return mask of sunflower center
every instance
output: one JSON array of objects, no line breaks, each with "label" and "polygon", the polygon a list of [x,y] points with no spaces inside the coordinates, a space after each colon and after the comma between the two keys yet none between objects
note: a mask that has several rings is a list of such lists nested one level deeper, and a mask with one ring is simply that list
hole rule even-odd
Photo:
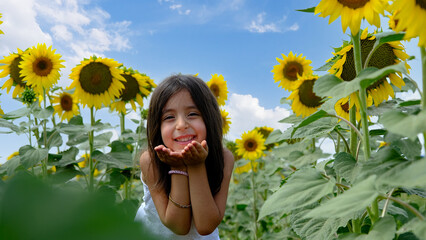
[{"label": "sunflower center", "polygon": [[[375,67],[380,69],[391,65],[395,64],[396,54],[392,51],[394,50],[392,46],[386,43],[378,48],[372,55],[368,65],[370,67]],[[354,62],[353,48],[346,53],[347,54],[345,63],[343,65],[343,69],[341,74],[341,78],[345,81],[349,81],[353,80],[356,76],[356,72]],[[363,39],[361,42],[361,53],[362,63],[364,64],[366,59],[373,47],[376,40]],[[387,77],[383,77],[383,78],[377,81],[372,85],[367,88],[369,90],[378,86],[384,82]]]},{"label": "sunflower center", "polygon": [[347,102],[343,104],[340,104],[343,111],[346,111],[344,112],[349,113],[349,102]]},{"label": "sunflower center", "polygon": [[257,148],[257,142],[253,139],[249,139],[244,142],[244,148],[247,150],[245,151],[251,152],[256,150]]},{"label": "sunflower center", "polygon": [[24,81],[23,83],[23,77],[20,76],[20,73],[21,69],[19,66],[20,63],[22,59],[21,56],[17,56],[12,62],[9,67],[10,72],[10,76],[16,84],[20,84],[18,85],[25,87],[26,85]]},{"label": "sunflower center", "polygon": [[45,57],[41,57],[37,59],[33,63],[33,70],[36,75],[41,76],[46,76],[51,72],[53,68],[53,64],[51,60],[49,58]]},{"label": "sunflower center", "polygon": [[69,112],[67,111],[71,111],[73,106],[73,100],[71,96],[69,95],[63,95],[60,100],[60,104],[63,110]]},{"label": "sunflower center", "polygon": [[416,5],[419,5],[422,9],[426,10],[426,0],[416,0]]},{"label": "sunflower center", "polygon": [[371,0],[338,0],[338,2],[344,6],[348,7],[349,8],[355,9],[363,7],[366,3],[370,1]]},{"label": "sunflower center", "polygon": [[112,76],[108,66],[102,63],[96,62],[92,62],[81,69],[80,76],[79,78],[81,86],[85,92],[92,94],[101,94],[107,91],[112,83]]},{"label": "sunflower center", "polygon": [[318,97],[313,91],[313,86],[316,79],[311,79],[313,80],[306,80],[300,85],[299,90],[299,99],[302,104],[308,107],[317,107],[323,104],[321,103],[322,98]]},{"label": "sunflower center", "polygon": [[299,73],[300,77],[303,73],[303,66],[299,63],[295,61],[293,61],[287,63],[283,70],[283,75],[288,79],[291,81],[295,81],[297,80],[297,76]]},{"label": "sunflower center", "polygon": [[212,84],[210,87],[210,88],[213,93],[215,97],[219,97],[220,95],[220,89],[217,84]]},{"label": "sunflower center", "polygon": [[122,92],[120,97],[122,101],[129,101],[136,98],[136,97],[139,92],[139,85],[137,81],[133,76],[126,74],[122,74],[122,75],[126,80],[126,82],[123,82],[124,88],[122,91]]}]

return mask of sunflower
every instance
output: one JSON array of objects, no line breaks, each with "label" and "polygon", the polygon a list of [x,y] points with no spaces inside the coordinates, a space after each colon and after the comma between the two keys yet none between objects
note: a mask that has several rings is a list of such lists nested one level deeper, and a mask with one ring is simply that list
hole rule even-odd
[{"label": "sunflower", "polygon": [[222,125],[223,135],[227,134],[230,128],[230,124],[232,123],[230,120],[229,116],[228,118],[229,113],[222,109],[220,109],[221,114],[222,118]]},{"label": "sunflower", "polygon": [[312,74],[312,68],[310,65],[312,61],[304,59],[307,57],[302,57],[303,54],[298,55],[300,56],[294,55],[291,51],[288,56],[288,57],[284,54],[282,54],[283,59],[277,58],[275,59],[280,63],[274,66],[272,72],[274,73],[273,78],[276,82],[280,81],[278,86],[290,91],[294,90],[297,81],[299,76],[310,75]]},{"label": "sunflower", "polygon": [[[405,61],[410,57],[405,53],[403,45],[399,41],[383,43],[373,54],[368,64],[368,67],[375,67],[380,69],[392,65],[396,64],[402,61]],[[401,73],[392,73],[387,76],[377,81],[367,88],[367,92],[372,98],[375,105],[378,106],[381,102],[385,101],[390,97],[394,98],[394,90],[386,79],[388,78],[392,84],[399,88],[405,85]],[[333,55],[338,56],[338,60],[334,62],[329,72],[335,75],[345,81],[351,81],[356,77],[356,73],[353,54],[353,45],[349,43],[349,44],[341,48],[342,49]],[[376,40],[374,36],[368,36],[368,29],[365,29],[361,36],[361,54],[363,65]],[[406,62],[405,63],[407,70],[411,68]]]},{"label": "sunflower", "polygon": [[[81,157],[85,159],[84,160],[79,162],[78,161],[78,166],[81,168],[86,168],[88,165],[89,157],[90,155],[86,153],[86,154],[81,155],[83,156]],[[93,176],[95,177],[99,175],[100,173],[100,172],[96,167],[94,170]],[[96,160],[94,159],[91,160],[94,162],[96,162]],[[79,176],[81,175],[77,175],[77,178],[81,177]]]},{"label": "sunflower", "polygon": [[426,31],[424,31],[424,27],[426,24],[426,2],[423,0],[394,0],[391,8],[394,12],[399,11],[394,17],[398,23],[394,30],[398,32],[401,31],[405,31],[404,39],[408,39],[419,36],[418,46],[426,47]]},{"label": "sunflower", "polygon": [[334,21],[340,16],[341,17],[342,29],[344,33],[349,25],[352,35],[357,35],[360,29],[361,21],[364,17],[368,21],[370,25],[375,25],[378,29],[380,26],[380,14],[384,14],[384,10],[386,10],[388,5],[386,0],[322,0],[315,8],[315,14],[321,13],[318,16],[324,17],[330,16],[329,20],[329,24]]},{"label": "sunflower", "polygon": [[[262,135],[264,139],[267,139],[270,134],[271,133],[275,130],[274,129],[270,127],[264,126],[260,127],[255,127],[255,131],[256,130]],[[271,143],[266,145],[265,146],[266,150],[270,150],[275,146],[280,145],[276,143]]]},{"label": "sunflower", "polygon": [[10,77],[3,85],[1,89],[6,89],[8,94],[12,86],[16,87],[15,88],[12,94],[12,98],[16,98],[17,96],[21,97],[26,87],[26,83],[23,78],[20,74],[21,69],[20,64],[22,61],[22,56],[24,53],[22,50],[18,49],[18,53],[12,53],[8,56],[4,57],[4,59],[0,60],[0,63],[5,64],[0,66],[0,78],[7,77],[9,75]]},{"label": "sunflower", "polygon": [[4,112],[2,108],[1,107],[0,105],[0,117],[1,119],[4,114]]},{"label": "sunflower", "polygon": [[56,114],[60,117],[62,122],[66,118],[68,122],[73,116],[79,115],[78,103],[77,99],[73,95],[66,92],[63,92],[58,95],[52,97],[52,105],[54,109],[54,114]]},{"label": "sunflower", "polygon": [[20,73],[24,78],[23,80],[34,89],[37,94],[42,95],[43,93],[43,89],[47,90],[56,83],[60,77],[60,68],[64,68],[65,66],[61,64],[65,60],[61,60],[61,54],[55,54],[55,49],[52,50],[50,45],[47,49],[46,44],[37,44],[37,47],[33,47],[24,53],[22,57],[22,61],[19,66],[22,69]]},{"label": "sunflower", "polygon": [[126,103],[130,103],[134,111],[136,111],[136,107],[135,100],[142,108],[143,104],[143,98],[148,96],[151,92],[147,89],[150,87],[150,83],[146,80],[150,77],[141,74],[131,69],[124,68],[122,71],[121,76],[127,80],[123,81],[124,87],[121,91],[118,101],[114,102],[110,105],[110,110],[115,110],[124,114],[127,112],[125,107]]},{"label": "sunflower", "polygon": [[306,76],[299,78],[296,88],[290,95],[287,99],[293,100],[291,106],[293,111],[297,116],[302,115],[302,117],[306,117],[316,112],[319,107],[323,104],[323,98],[317,96],[313,91],[313,87],[315,82],[318,78],[318,76],[310,75],[311,76]]},{"label": "sunflower", "polygon": [[265,140],[262,135],[262,134],[257,131],[257,130],[253,130],[248,132],[244,132],[241,137],[241,139],[236,139],[237,148],[236,152],[237,154],[242,156],[244,159],[253,160],[260,158],[263,154],[263,150],[265,150],[265,146],[264,144]]},{"label": "sunflower", "polygon": [[246,165],[245,163],[244,165],[235,167],[234,171],[236,174],[240,174],[248,172],[250,172],[253,168],[254,172],[257,172],[258,167],[259,163],[254,161],[246,161]]},{"label": "sunflower", "polygon": [[7,157],[7,161],[11,159],[16,156],[19,156],[19,151],[16,151]]},{"label": "sunflower", "polygon": [[216,98],[219,105],[225,105],[225,101],[227,100],[227,96],[228,92],[227,88],[227,84],[222,75],[214,74],[212,74],[212,77],[207,83],[208,86]]},{"label": "sunflower", "polygon": [[[4,34],[4,33],[0,28],[0,34]],[[2,17],[2,13],[0,13],[0,19]],[[3,22],[4,21],[0,21],[0,26]]]},{"label": "sunflower", "polygon": [[124,86],[125,78],[121,76],[120,72],[117,68],[120,64],[112,59],[93,56],[89,59],[85,59],[78,65],[72,69],[69,76],[73,81],[69,87],[69,89],[75,88],[75,95],[83,105],[83,106],[94,107],[99,110],[102,106],[109,106],[112,100],[119,97]]},{"label": "sunflower", "polygon": [[389,21],[388,20],[389,26],[389,28],[395,31],[396,27],[397,23],[398,25],[398,20],[396,20],[396,16],[399,12],[399,10],[395,10],[392,14],[393,15],[388,15]]},{"label": "sunflower", "polygon": [[[350,121],[349,115],[350,107],[351,109],[349,102],[349,97],[345,97],[337,101],[335,105],[335,110],[337,115],[344,118],[349,121]],[[357,111],[356,114],[356,120],[359,121],[360,121],[361,117],[359,111]],[[350,102],[353,103],[354,103],[354,101]],[[353,104],[350,105],[353,106]],[[359,107],[356,108],[359,109]]]}]

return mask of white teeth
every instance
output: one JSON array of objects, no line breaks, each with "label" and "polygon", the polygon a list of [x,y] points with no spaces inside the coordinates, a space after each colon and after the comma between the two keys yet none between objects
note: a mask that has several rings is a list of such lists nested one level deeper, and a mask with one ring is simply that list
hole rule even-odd
[{"label": "white teeth", "polygon": [[184,138],[176,139],[176,141],[180,142],[184,142],[189,141],[193,139],[193,137],[188,137]]}]

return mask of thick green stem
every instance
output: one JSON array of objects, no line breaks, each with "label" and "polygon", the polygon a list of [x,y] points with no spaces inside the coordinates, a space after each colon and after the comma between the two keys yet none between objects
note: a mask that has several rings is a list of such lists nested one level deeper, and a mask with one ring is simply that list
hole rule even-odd
[{"label": "thick green stem", "polygon": [[[421,53],[422,74],[422,85],[423,90],[422,97],[422,105],[423,111],[426,111],[426,72],[426,50],[424,47],[420,47]],[[424,142],[424,148],[426,152],[426,131],[423,132]]]},{"label": "thick green stem", "polygon": [[29,145],[32,146],[32,136],[31,132],[32,134],[31,127],[31,116],[32,115],[28,114],[29,123],[28,126],[29,140]]},{"label": "thick green stem", "polygon": [[417,209],[413,207],[409,204],[401,200],[401,199],[390,196],[386,196],[380,195],[379,197],[383,198],[384,199],[388,199],[393,201],[399,204],[410,211],[411,212],[416,216],[422,221],[426,220],[425,219],[425,218],[422,214],[422,213],[417,210]]},{"label": "thick green stem", "polygon": [[257,200],[256,195],[256,185],[254,175],[255,171],[254,170],[254,162],[253,160],[249,160],[251,161],[251,179],[252,183],[253,201],[253,216],[255,232],[254,233],[254,239],[258,240],[257,235],[258,230],[257,221],[257,211],[256,204]]},{"label": "thick green stem", "polygon": [[[44,120],[43,123],[43,128],[44,148],[48,150],[49,150],[47,144],[47,120]],[[43,177],[46,178],[47,178],[47,169],[48,157],[46,157],[42,162],[42,167]],[[44,109],[46,109],[47,108],[46,103],[46,92],[44,88],[43,91],[43,95],[44,101],[43,99],[44,105]]]},{"label": "thick green stem", "polygon": [[124,113],[120,113],[120,126],[121,134],[122,136],[125,130],[125,115]]},{"label": "thick green stem", "polygon": [[[358,129],[351,127],[350,132],[350,153],[355,157],[356,150],[357,146],[358,139],[357,138],[357,133]],[[349,116],[350,120],[348,122],[352,123],[349,125],[356,126],[356,112],[357,110],[354,104],[353,106],[349,111]],[[355,101],[352,99],[350,99],[350,101]]]},{"label": "thick green stem", "polygon": [[[92,192],[94,189],[94,175],[93,177],[94,171],[94,167],[92,157],[94,150],[94,130],[92,129],[89,132],[89,150],[90,152],[88,162],[89,160],[89,183],[88,188],[89,192]],[[94,110],[93,105],[90,109],[91,125],[93,127],[95,125]]]},{"label": "thick green stem", "polygon": [[354,233],[361,233],[361,224],[359,219],[352,219],[352,229]]},{"label": "thick green stem", "polygon": [[[367,108],[366,101],[367,103],[366,89],[361,89],[359,92],[360,110],[362,127],[363,131],[363,144],[365,161],[369,160],[370,154],[369,134],[368,127],[368,122],[366,110]],[[355,68],[357,75],[362,71],[361,45],[360,37],[361,33],[361,31],[360,30],[355,36],[352,36],[353,46],[354,58]]]}]

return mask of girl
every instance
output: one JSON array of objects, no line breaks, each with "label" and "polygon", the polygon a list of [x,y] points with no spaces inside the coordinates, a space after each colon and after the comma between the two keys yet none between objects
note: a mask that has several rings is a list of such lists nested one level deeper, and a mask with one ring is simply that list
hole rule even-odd
[{"label": "girl", "polygon": [[141,179],[144,185],[144,201],[137,212],[136,219],[142,221],[144,225],[164,238],[173,239],[220,239],[217,228],[224,216],[229,184],[233,169],[234,161],[232,153],[222,146],[222,119],[216,99],[204,81],[192,75],[183,75],[179,74],[168,77],[156,87],[152,95],[149,108],[147,123],[147,130],[148,150],[142,154],[140,159]]}]

